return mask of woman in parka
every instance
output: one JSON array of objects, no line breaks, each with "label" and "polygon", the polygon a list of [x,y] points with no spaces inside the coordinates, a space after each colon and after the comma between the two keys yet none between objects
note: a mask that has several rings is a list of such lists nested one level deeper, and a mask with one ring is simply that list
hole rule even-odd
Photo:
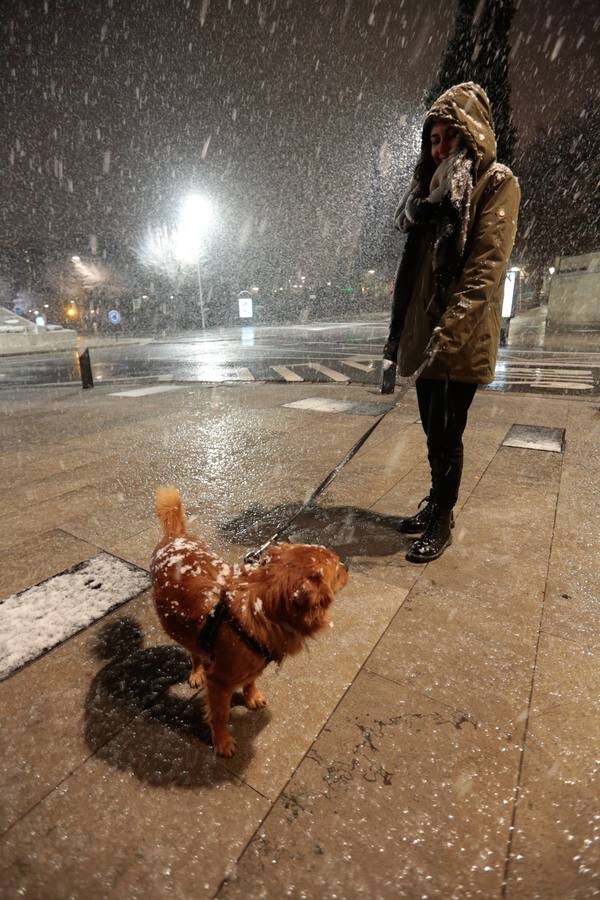
[{"label": "woman in parka", "polygon": [[395,224],[407,237],[394,288],[390,333],[384,349],[384,365],[398,365],[401,376],[411,376],[427,357],[428,363],[416,383],[421,421],[426,435],[432,488],[415,515],[400,520],[400,531],[421,536],[409,548],[407,560],[424,563],[437,558],[451,542],[452,511],[458,497],[463,461],[462,436],[476,388],[493,380],[501,326],[501,308],[506,270],[515,236],[520,195],[519,184],[509,168],[496,162],[496,145],[489,99],[481,86],[468,82],[451,87],[433,104],[424,121],[421,152],[409,190],[396,211]]}]

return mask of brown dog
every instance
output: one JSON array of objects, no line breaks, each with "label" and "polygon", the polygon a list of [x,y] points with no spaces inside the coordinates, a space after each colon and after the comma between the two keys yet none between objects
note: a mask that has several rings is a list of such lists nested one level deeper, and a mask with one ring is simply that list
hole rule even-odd
[{"label": "brown dog", "polygon": [[280,543],[271,547],[261,563],[229,566],[194,536],[187,534],[180,494],[175,487],[157,489],[156,508],[164,536],[153,553],[151,564],[156,608],[163,627],[168,635],[188,650],[192,658],[191,685],[197,687],[206,684],[206,696],[214,749],[218,755],[233,756],[237,744],[227,730],[232,693],[241,687],[248,709],[262,708],[267,702],[254,682],[270,661],[281,662],[285,656],[299,652],[306,639],[329,624],[328,609],[336,593],[348,580],[347,571],[335,553],[321,546]]}]

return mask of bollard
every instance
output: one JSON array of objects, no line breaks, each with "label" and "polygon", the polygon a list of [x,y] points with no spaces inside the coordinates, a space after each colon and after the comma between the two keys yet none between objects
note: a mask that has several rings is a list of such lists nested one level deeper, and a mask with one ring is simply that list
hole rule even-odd
[{"label": "bollard", "polygon": [[88,347],[85,351],[78,356],[82,385],[82,389],[88,389],[94,387],[93,377],[90,356]]}]

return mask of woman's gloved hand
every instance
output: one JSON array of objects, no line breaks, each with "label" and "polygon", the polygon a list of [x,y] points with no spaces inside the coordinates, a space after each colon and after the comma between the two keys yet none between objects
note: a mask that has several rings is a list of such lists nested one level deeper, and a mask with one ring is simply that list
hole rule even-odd
[{"label": "woman's gloved hand", "polygon": [[425,354],[430,357],[431,360],[439,353],[447,349],[443,337],[441,326],[436,326],[433,331],[425,350]]},{"label": "woman's gloved hand", "polygon": [[381,387],[381,394],[390,394],[394,392],[395,388],[396,380],[397,364],[391,360],[384,358],[383,361]]}]

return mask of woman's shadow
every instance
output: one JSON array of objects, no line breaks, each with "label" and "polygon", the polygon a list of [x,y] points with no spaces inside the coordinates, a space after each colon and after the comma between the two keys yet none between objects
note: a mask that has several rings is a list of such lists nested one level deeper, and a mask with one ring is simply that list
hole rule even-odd
[{"label": "woman's shadow", "polygon": [[[211,742],[210,730],[205,722],[202,699],[198,692],[193,695],[186,683],[191,669],[190,658],[182,648],[170,644],[144,648],[142,631],[136,619],[123,617],[106,624],[95,638],[92,649],[97,656],[108,661],[92,680],[85,702],[85,740],[94,754],[112,767],[131,772],[141,781],[153,786],[208,787],[224,781],[235,782],[235,777],[222,762],[217,760],[209,746]],[[235,733],[244,751],[236,762],[235,770],[238,774],[252,757],[251,746],[253,738],[269,722],[270,714],[266,709],[236,718]],[[234,697],[234,706],[241,702],[241,697]]]},{"label": "woman's shadow", "polygon": [[[388,557],[405,552],[408,545],[416,537],[400,533],[399,528],[401,517],[375,513],[355,506],[334,506],[330,507],[310,506],[293,520],[283,539],[296,543],[323,544],[335,551],[342,559],[367,562],[368,558]],[[238,516],[222,525],[222,531],[229,542],[239,544],[262,545],[285,523],[289,521],[301,508],[301,504],[283,504],[269,509],[255,505],[249,507]]]}]

